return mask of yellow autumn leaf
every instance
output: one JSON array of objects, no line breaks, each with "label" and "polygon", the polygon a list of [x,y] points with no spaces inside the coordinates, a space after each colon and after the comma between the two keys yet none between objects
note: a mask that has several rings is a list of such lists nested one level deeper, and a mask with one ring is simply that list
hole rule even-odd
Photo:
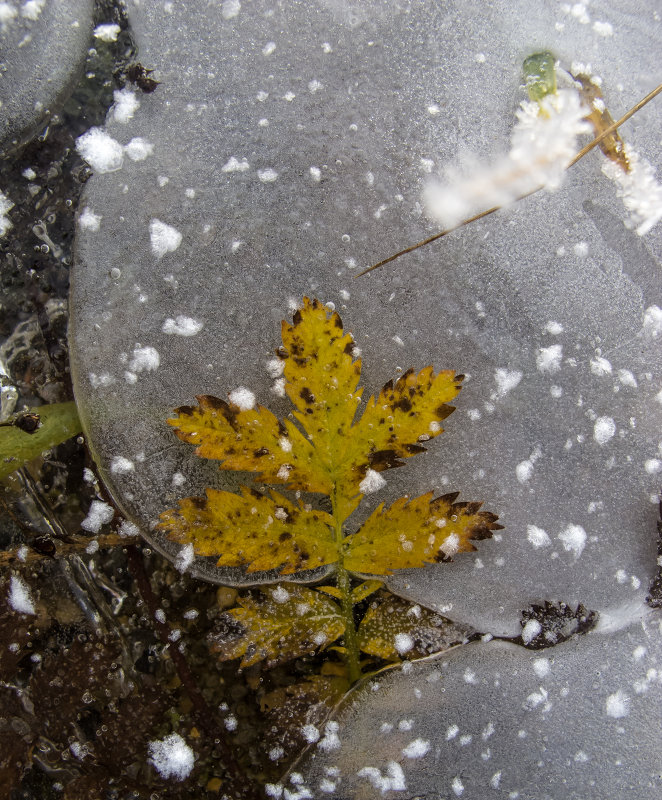
[{"label": "yellow autumn leaf", "polygon": [[450,623],[441,616],[430,610],[393,595],[384,593],[384,595],[371,604],[358,628],[358,639],[361,650],[367,654],[391,661],[405,657],[409,658],[425,656],[465,640],[465,630]]},{"label": "yellow autumn leaf", "polygon": [[490,537],[493,530],[502,528],[496,522],[497,517],[489,512],[479,511],[481,503],[456,503],[457,492],[434,498],[430,492],[413,499],[400,498],[387,508],[382,503],[356,533],[344,540],[344,567],[355,574],[388,575],[395,569],[422,567],[427,564],[451,560],[456,553],[476,550],[471,541]]},{"label": "yellow autumn leaf", "polygon": [[332,489],[327,473],[317,465],[317,453],[296,426],[289,421],[281,422],[266,408],[259,405],[246,409],[209,395],[197,396],[199,406],[183,406],[175,410],[175,416],[167,420],[181,440],[196,445],[196,455],[206,458],[219,460],[221,469],[261,473],[262,482],[273,484],[287,484],[291,489],[327,493]]},{"label": "yellow autumn leaf", "polygon": [[225,614],[240,629],[236,636],[221,634],[211,647],[222,660],[241,658],[241,667],[247,667],[264,660],[269,668],[327,647],[344,633],[345,623],[338,606],[334,601],[322,594],[297,584],[280,584],[274,587],[263,587],[256,593],[239,597],[239,605]]},{"label": "yellow autumn leaf", "polygon": [[196,554],[204,556],[218,556],[217,566],[245,567],[248,572],[278,570],[284,575],[337,562],[338,552],[332,529],[333,519],[325,512],[306,508],[273,491],[264,495],[242,486],[240,494],[208,488],[205,497],[191,497],[181,500],[178,508],[163,513],[158,527],[168,531],[170,538],[183,544],[193,543]]}]

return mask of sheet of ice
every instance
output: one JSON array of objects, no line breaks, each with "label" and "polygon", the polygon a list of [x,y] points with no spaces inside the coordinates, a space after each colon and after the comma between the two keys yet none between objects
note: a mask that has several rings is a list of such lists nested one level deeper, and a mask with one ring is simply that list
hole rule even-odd
[{"label": "sheet of ice", "polygon": [[[610,635],[591,633],[549,650],[545,658],[517,646],[498,641],[468,645],[401,670],[379,675],[349,697],[334,715],[338,745],[331,753],[313,744],[295,770],[304,777],[298,788],[308,790],[311,800],[326,797],[330,775],[334,784],[333,796],[372,799],[462,796],[463,800],[484,800],[488,797],[601,800],[610,797],[656,800],[662,792],[662,751],[659,746],[659,718],[662,711],[662,614],[653,612],[642,622]],[[384,778],[396,765],[402,774],[399,794],[383,794]],[[476,679],[468,690],[464,675],[469,667]],[[411,723],[405,731],[397,724],[406,717]]]},{"label": "sheet of ice", "polygon": [[94,7],[92,0],[69,0],[65,3],[54,0],[23,2],[0,2],[0,142],[0,150],[9,149],[30,137],[35,130],[60,104],[74,85],[82,68],[91,39]]},{"label": "sheet of ice", "polygon": [[[83,203],[103,218],[98,228],[79,226],[71,296],[71,336],[76,394],[89,439],[112,491],[122,508],[174,560],[179,546],[149,532],[151,523],[181,496],[202,494],[205,486],[236,488],[239,478],[195,457],[165,422],[172,409],[208,392],[222,398],[241,385],[281,417],[290,411],[280,377],[264,370],[280,338],[280,322],[305,293],[335,303],[362,353],[366,398],[407,367],[431,365],[470,374],[439,439],[401,469],[382,474],[387,484],[369,496],[355,518],[406,493],[461,491],[461,500],[481,500],[500,516],[506,529],[472,555],[457,555],[454,563],[394,575],[388,583],[395,590],[486,632],[518,635],[520,612],[533,602],[562,601],[605,612],[640,607],[655,569],[655,524],[659,475],[649,464],[660,456],[662,365],[656,309],[662,308],[660,225],[642,237],[624,226],[626,214],[615,187],[601,172],[602,155],[595,151],[566,174],[556,193],[542,192],[359,280],[351,279],[359,269],[437,231],[422,211],[422,192],[433,174],[465,149],[485,160],[507,151],[519,101],[522,60],[540,47],[552,48],[565,67],[581,60],[600,76],[608,108],[618,117],[662,79],[655,3],[624,0],[586,6],[591,25],[556,4],[395,3],[318,0],[307,4],[258,1],[228,5],[191,2],[163,14],[160,4],[129,4],[131,24],[143,64],[159,64],[159,84],[125,124],[109,117],[104,132],[122,144],[140,137],[154,146],[150,157],[88,180]],[[624,135],[651,163],[660,157],[655,100],[623,130]],[[137,343],[159,352],[159,369],[124,375]],[[146,459],[131,472],[110,472],[112,458],[144,450]],[[244,575],[199,561],[190,567],[214,579],[242,582]],[[172,335],[179,316],[205,322],[195,336]],[[593,22],[610,23],[613,37],[594,29]]]}]

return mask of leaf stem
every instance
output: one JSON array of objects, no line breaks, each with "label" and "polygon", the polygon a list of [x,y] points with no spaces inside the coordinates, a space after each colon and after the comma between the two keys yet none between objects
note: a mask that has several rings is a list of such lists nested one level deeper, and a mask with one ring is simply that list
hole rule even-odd
[{"label": "leaf stem", "polygon": [[361,678],[361,670],[359,657],[360,652],[355,624],[349,572],[345,569],[342,545],[343,538],[342,521],[338,510],[337,497],[337,490],[335,484],[332,496],[332,510],[335,526],[335,537],[338,553],[338,559],[336,571],[336,584],[341,594],[341,607],[345,625],[344,641],[346,652],[346,660],[350,685],[355,683]]}]

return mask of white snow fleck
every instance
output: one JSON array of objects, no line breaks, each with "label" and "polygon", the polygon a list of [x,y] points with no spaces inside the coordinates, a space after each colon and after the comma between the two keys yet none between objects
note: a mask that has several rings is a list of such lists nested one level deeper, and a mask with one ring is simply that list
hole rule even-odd
[{"label": "white snow fleck", "polygon": [[624,369],[620,369],[617,374],[619,380],[623,385],[628,386],[632,388],[637,388],[638,384],[636,378],[630,370]]},{"label": "white snow fleck", "polygon": [[308,88],[311,93],[314,93],[320,90],[323,86],[319,80],[314,79],[308,82]]},{"label": "white snow fleck", "polygon": [[102,217],[103,216],[93,213],[90,208],[86,206],[78,218],[78,224],[80,229],[85,230],[89,230],[95,232],[99,230]]},{"label": "white snow fleck", "polygon": [[321,181],[321,169],[315,166],[311,166],[309,169],[310,174],[314,181],[318,182]]},{"label": "white snow fleck", "polygon": [[592,29],[599,35],[605,37],[609,37],[613,35],[613,27],[610,22],[600,21],[596,20],[593,24]]},{"label": "white snow fleck", "polygon": [[8,598],[8,602],[11,608],[17,612],[23,614],[36,615],[36,611],[31,596],[30,590],[26,582],[19,576],[13,575],[10,580],[10,584]]},{"label": "white snow fleck", "polygon": [[580,257],[584,257],[588,255],[589,249],[589,245],[585,242],[580,242],[573,245],[573,250],[576,256]]},{"label": "white snow fleck", "polygon": [[140,373],[146,371],[153,371],[157,369],[160,363],[160,357],[158,352],[154,347],[148,346],[143,347],[137,346],[133,351],[131,360],[128,365],[130,370],[134,373]]},{"label": "white snow fleck", "polygon": [[118,530],[118,534],[122,537],[133,537],[139,535],[139,530],[137,526],[133,523],[127,520],[122,520],[119,526]]},{"label": "white snow fleck", "polygon": [[285,436],[281,436],[278,442],[280,449],[284,452],[292,452],[292,444],[289,438]]},{"label": "white snow fleck", "polygon": [[451,787],[455,795],[459,797],[463,794],[464,790],[464,786],[460,778],[457,776],[453,778],[451,783]]},{"label": "white snow fleck", "polygon": [[134,161],[141,161],[146,159],[153,151],[153,145],[141,137],[133,137],[124,148],[125,151],[129,158]]},{"label": "white snow fleck", "polygon": [[178,553],[175,560],[175,567],[180,573],[184,573],[193,563],[195,556],[193,543],[190,543],[183,546]]},{"label": "white snow fleck", "polygon": [[284,370],[285,362],[283,359],[277,358],[271,358],[266,364],[266,368],[269,375],[272,379],[275,379],[282,375]]},{"label": "white snow fleck", "polygon": [[639,645],[633,650],[632,655],[635,661],[639,661],[644,658],[647,652],[647,648],[643,645]]},{"label": "white snow fleck", "polygon": [[655,305],[651,305],[644,311],[643,328],[642,332],[646,336],[652,338],[657,338],[662,332],[662,309]]},{"label": "white snow fleck", "polygon": [[121,169],[124,158],[124,149],[116,140],[100,128],[93,127],[76,139],[76,149],[82,158],[98,173],[108,173]]},{"label": "white snow fleck", "polygon": [[520,483],[526,483],[530,478],[533,472],[533,462],[530,460],[526,460],[521,462],[517,465],[515,470],[517,479]]},{"label": "white snow fleck", "polygon": [[248,170],[251,166],[245,157],[240,160],[233,156],[232,156],[221,168],[224,173],[241,172]]},{"label": "white snow fleck", "polygon": [[359,491],[364,494],[368,494],[376,492],[386,485],[386,481],[379,472],[372,469],[368,469],[365,476],[359,485]]},{"label": "white snow fleck", "polygon": [[244,387],[239,387],[228,394],[228,396],[230,403],[238,406],[240,410],[245,411],[249,410],[255,407],[255,396],[252,391]]},{"label": "white snow fleck", "polygon": [[590,364],[591,371],[593,374],[598,376],[607,375],[612,373],[612,364],[605,358],[601,357],[597,357],[591,361]]},{"label": "white snow fleck", "polygon": [[403,756],[410,759],[415,759],[423,757],[429,752],[431,746],[429,741],[421,738],[417,738],[408,744],[402,751]]},{"label": "white snow fleck", "polygon": [[365,766],[357,772],[357,776],[367,778],[375,789],[380,790],[383,795],[389,791],[405,791],[406,785],[403,770],[399,763],[394,761],[388,761],[386,769],[386,775],[382,775],[381,771],[375,767]]},{"label": "white snow fleck", "polygon": [[447,742],[453,739],[459,734],[459,728],[455,723],[447,728],[446,734],[445,736]]},{"label": "white snow fleck", "polygon": [[237,16],[241,9],[241,3],[237,0],[224,0],[221,6],[221,14],[224,19],[228,20],[233,18]]},{"label": "white snow fleck", "polygon": [[188,777],[193,768],[195,759],[194,752],[180,735],[175,732],[160,740],[151,741],[148,745],[150,761],[162,778],[166,779],[171,778],[181,781]]},{"label": "white snow fleck", "polygon": [[91,533],[98,534],[103,525],[108,523],[113,519],[114,513],[114,509],[110,505],[98,500],[93,500],[88,511],[87,515],[80,524],[80,527]]},{"label": "white snow fleck", "polygon": [[446,537],[442,543],[439,549],[449,558],[455,555],[459,550],[460,542],[459,537],[456,533],[452,533]]},{"label": "white snow fleck", "polygon": [[528,644],[539,635],[542,630],[542,624],[537,620],[530,618],[523,627],[521,635],[523,643]]},{"label": "white snow fleck", "polygon": [[112,42],[116,41],[121,29],[119,25],[114,23],[105,23],[97,25],[94,31],[94,36],[102,41],[108,42]]},{"label": "white snow fleck", "polygon": [[608,696],[605,703],[605,707],[607,715],[613,718],[622,718],[628,715],[629,713],[630,698],[621,690],[618,691]]},{"label": "white snow fleck", "polygon": [[268,169],[258,170],[257,174],[261,182],[266,183],[270,183],[276,181],[278,177],[278,172],[271,168],[266,168]]},{"label": "white snow fleck", "polygon": [[262,54],[265,56],[271,55],[276,49],[276,43],[272,41],[266,43],[262,50]]},{"label": "white snow fleck", "polygon": [[277,603],[282,604],[286,602],[290,599],[290,594],[284,587],[279,585],[272,591],[271,595],[273,600]]},{"label": "white snow fleck", "polygon": [[554,335],[558,335],[562,333],[564,329],[562,324],[556,321],[548,321],[545,327],[545,329],[549,334]]},{"label": "white snow fleck", "polygon": [[394,638],[394,644],[395,648],[400,655],[403,655],[413,649],[414,645],[414,640],[408,633],[397,633]]},{"label": "white snow fleck", "polygon": [[7,216],[7,213],[14,207],[14,203],[5,195],[0,190],[0,236],[5,235],[12,226],[11,222]]},{"label": "white snow fleck", "polygon": [[182,239],[182,234],[175,228],[155,218],[150,221],[149,227],[151,248],[153,254],[160,259],[169,252],[173,252],[180,246]]},{"label": "white snow fleck", "polygon": [[602,416],[597,418],[594,424],[594,430],[593,437],[598,444],[603,445],[607,443],[616,434],[616,427],[614,421],[611,417]]},{"label": "white snow fleck", "polygon": [[318,748],[325,752],[340,748],[340,739],[337,733],[339,729],[339,724],[334,721],[326,722],[325,729],[325,735],[318,743]]},{"label": "white snow fleck", "polygon": [[654,458],[645,461],[644,465],[645,471],[649,474],[656,474],[662,471],[662,460]]},{"label": "white snow fleck", "polygon": [[499,368],[495,371],[494,378],[497,384],[497,389],[500,396],[504,396],[518,385],[523,377],[523,373],[518,370],[510,370],[503,368]]},{"label": "white snow fleck", "polygon": [[129,88],[125,88],[120,90],[115,90],[113,95],[114,99],[114,103],[110,110],[108,120],[124,124],[128,123],[133,117],[140,106],[140,102],[135,92]]},{"label": "white snow fleck", "polygon": [[319,730],[315,725],[311,724],[305,724],[301,729],[302,734],[307,742],[312,743],[316,742],[320,739],[320,734]]},{"label": "white snow fleck", "polygon": [[237,717],[230,713],[223,721],[225,726],[228,731],[232,732],[236,730],[238,726],[238,722]]},{"label": "white snow fleck", "polygon": [[502,772],[498,771],[494,773],[490,780],[490,785],[494,790],[499,788]]},{"label": "white snow fleck", "polygon": [[549,658],[541,657],[534,659],[533,664],[533,668],[537,676],[541,678],[547,677],[551,671],[551,664]]},{"label": "white snow fleck", "polygon": [[527,538],[533,547],[537,549],[548,546],[551,542],[551,539],[544,529],[541,528],[534,525],[527,525]]},{"label": "white snow fleck", "polygon": [[555,344],[548,347],[538,349],[536,360],[537,369],[541,372],[546,373],[553,373],[559,371],[561,367],[562,351],[562,345]]},{"label": "white snow fleck", "polygon": [[188,337],[194,336],[201,331],[203,327],[203,323],[184,315],[179,315],[175,318],[167,318],[163,324],[162,331],[167,334]]},{"label": "white snow fleck", "polygon": [[135,470],[135,466],[132,460],[122,456],[116,456],[111,459],[110,470],[112,474],[125,474]]},{"label": "white snow fleck", "polygon": [[269,758],[273,761],[277,761],[283,757],[284,753],[284,749],[280,746],[276,746],[271,748],[268,754]]},{"label": "white snow fleck", "polygon": [[8,29],[8,23],[12,21],[17,15],[17,9],[7,2],[2,2],[0,5],[0,24],[3,32]]},{"label": "white snow fleck", "polygon": [[469,668],[466,668],[463,674],[463,679],[465,683],[472,684],[474,685],[478,683],[476,675],[474,671]]},{"label": "white snow fleck", "polygon": [[565,550],[574,554],[576,559],[580,556],[585,546],[587,538],[587,534],[583,527],[578,525],[570,524],[556,537],[562,542]]}]

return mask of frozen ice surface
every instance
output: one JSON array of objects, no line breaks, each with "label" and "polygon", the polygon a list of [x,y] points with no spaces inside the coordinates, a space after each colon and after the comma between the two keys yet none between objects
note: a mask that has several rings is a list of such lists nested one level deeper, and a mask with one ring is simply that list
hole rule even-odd
[{"label": "frozen ice surface", "polygon": [[94,3],[90,0],[42,0],[38,2],[8,0],[0,3],[0,144],[3,150],[29,138],[37,127],[67,94],[77,79],[92,40],[92,27]]},{"label": "frozen ice surface", "polygon": [[[141,63],[158,66],[159,85],[123,123],[110,116],[104,131],[124,147],[137,137],[153,145],[150,156],[89,180],[82,203],[100,217],[98,225],[79,226],[71,299],[71,338],[76,395],[88,437],[109,486],[125,513],[174,559],[179,547],[148,531],[152,522],[181,496],[202,494],[205,486],[236,488],[239,478],[195,457],[164,422],[172,409],[207,393],[222,397],[241,386],[281,416],[291,408],[268,364],[280,342],[280,321],[305,293],[335,304],[362,353],[365,398],[409,366],[447,368],[470,374],[440,437],[404,468],[384,474],[387,484],[365,498],[365,511],[407,493],[460,491],[462,500],[480,500],[499,515],[506,529],[472,555],[458,555],[453,564],[397,574],[389,582],[394,590],[487,633],[518,635],[520,614],[530,603],[561,601],[612,615],[639,613],[655,568],[655,526],[662,422],[660,225],[642,238],[623,224],[627,214],[614,186],[601,172],[602,154],[593,152],[569,172],[556,193],[542,192],[356,281],[352,277],[362,268],[438,230],[422,213],[423,191],[431,175],[470,150],[483,162],[507,152],[519,102],[522,60],[540,48],[551,48],[566,67],[581,61],[600,77],[607,105],[616,118],[662,80],[657,3],[626,0],[585,5],[588,24],[563,4],[524,2],[505,4],[326,0],[238,4],[176,4],[128,3],[128,11]],[[660,170],[658,99],[629,121],[622,135]],[[242,574],[197,561],[190,569],[216,580],[242,581]],[[126,365],[137,352],[158,353],[159,367],[137,373]],[[193,337],[168,333],[181,317],[205,323]],[[135,463],[134,471],[110,471],[118,455]]]},{"label": "frozen ice surface", "polygon": [[[335,784],[332,797],[386,800],[461,796],[463,800],[485,800],[494,796],[524,800],[604,800],[609,797],[654,800],[662,796],[662,750],[659,745],[659,721],[662,710],[662,614],[653,611],[643,620],[613,634],[591,633],[538,654],[501,641],[471,644],[416,664],[407,672],[396,670],[375,677],[348,698],[336,713],[338,747],[328,752],[312,746],[304,760],[296,766],[312,799],[325,798],[329,775]],[[383,793],[376,775],[387,775],[393,764],[400,766],[405,789]],[[465,673],[469,667],[475,676],[468,689]],[[403,730],[399,723],[405,719],[412,722]]]}]

